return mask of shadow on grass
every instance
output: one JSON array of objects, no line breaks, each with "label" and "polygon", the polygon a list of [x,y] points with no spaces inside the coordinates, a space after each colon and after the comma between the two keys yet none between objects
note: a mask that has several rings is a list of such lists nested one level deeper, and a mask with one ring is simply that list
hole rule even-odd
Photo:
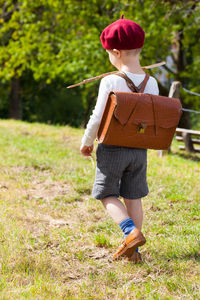
[{"label": "shadow on grass", "polygon": [[175,152],[171,152],[170,155],[177,156],[178,156],[185,159],[190,160],[197,161],[195,162],[200,162],[200,156],[198,155],[186,153]]},{"label": "shadow on grass", "polygon": [[198,252],[196,252],[192,254],[187,254],[179,257],[183,260],[188,260],[193,259],[197,262],[200,262],[200,253]]},{"label": "shadow on grass", "polygon": [[200,252],[197,251],[192,253],[183,254],[177,255],[179,254],[169,255],[168,259],[167,257],[162,255],[163,258],[164,256],[167,260],[167,261],[180,260],[184,261],[195,260],[196,262],[200,262]]}]

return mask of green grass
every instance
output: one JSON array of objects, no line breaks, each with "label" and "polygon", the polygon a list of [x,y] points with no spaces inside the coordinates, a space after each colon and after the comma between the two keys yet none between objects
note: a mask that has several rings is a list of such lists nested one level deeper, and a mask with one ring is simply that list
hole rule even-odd
[{"label": "green grass", "polygon": [[84,130],[75,128],[37,124],[30,124],[18,121],[0,120],[0,273],[0,299],[200,299],[200,246],[199,242],[200,230],[200,154],[191,155],[179,151],[175,140],[172,146],[172,153],[161,158],[158,157],[156,151],[148,151],[148,178],[150,193],[143,201],[144,211],[144,222],[143,229],[147,242],[141,249],[143,263],[138,265],[128,262],[112,260],[112,255],[122,238],[121,230],[106,214],[101,203],[90,196],[95,172],[95,152],[91,158],[82,157],[79,152],[80,140]]}]

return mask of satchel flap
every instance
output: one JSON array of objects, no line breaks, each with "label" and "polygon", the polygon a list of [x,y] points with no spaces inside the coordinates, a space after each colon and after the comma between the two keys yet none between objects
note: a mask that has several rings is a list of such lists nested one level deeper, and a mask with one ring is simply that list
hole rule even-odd
[{"label": "satchel flap", "polygon": [[128,121],[131,124],[137,124],[144,123],[150,126],[155,124],[155,120],[153,111],[152,106],[152,101],[151,96],[150,94],[136,93],[115,92],[116,97],[117,101],[117,105],[114,112],[115,117],[116,117],[121,124],[121,125],[125,125]]},{"label": "satchel flap", "polygon": [[182,112],[181,111],[182,106],[179,99],[175,98],[170,98],[168,97],[149,94],[138,93],[112,92],[109,97],[113,98],[114,97],[117,104],[114,111],[114,116],[120,123],[123,127],[127,122],[138,125],[142,123],[148,126],[156,125],[156,127],[170,128],[177,126]]},{"label": "satchel flap", "polygon": [[148,126],[153,126],[155,124],[155,120],[152,118],[147,118],[143,117],[145,118],[134,118],[132,122],[130,123],[133,124],[137,125],[142,124],[146,124]]},{"label": "satchel flap", "polygon": [[177,98],[171,98],[163,96],[159,96],[151,95],[152,100],[154,104],[155,116],[156,116],[157,124],[158,127],[169,128],[177,126],[182,112],[181,110],[182,108],[180,100]]},{"label": "satchel flap", "polygon": [[119,92],[115,92],[111,97],[115,96],[117,101],[117,105],[114,112],[114,115],[118,120],[121,124],[121,125],[125,125],[128,121],[135,107],[138,100],[137,95],[139,94],[133,93]]}]

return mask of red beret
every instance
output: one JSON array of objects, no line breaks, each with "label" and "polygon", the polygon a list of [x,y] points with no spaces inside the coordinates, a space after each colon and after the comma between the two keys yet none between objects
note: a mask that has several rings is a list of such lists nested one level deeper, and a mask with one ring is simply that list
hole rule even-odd
[{"label": "red beret", "polygon": [[116,49],[121,50],[127,50],[139,48],[143,48],[142,47],[144,43],[145,33],[141,27],[141,26],[134,22],[128,19],[123,19],[123,15],[122,15],[121,19],[118,20],[112,23],[105,28],[102,32],[100,37],[103,48],[107,49],[108,50]]}]

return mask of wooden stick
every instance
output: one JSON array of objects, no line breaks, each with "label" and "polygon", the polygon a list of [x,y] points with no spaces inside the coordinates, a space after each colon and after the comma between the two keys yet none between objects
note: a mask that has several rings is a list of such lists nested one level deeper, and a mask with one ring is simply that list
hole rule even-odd
[{"label": "wooden stick", "polygon": [[[102,78],[109,75],[118,73],[120,71],[112,71],[114,72],[110,72],[99,75],[98,76],[83,80],[82,82],[72,85],[71,85],[66,88],[71,88],[79,86]],[[163,65],[167,63],[164,61],[159,63],[158,63],[147,66],[142,67],[142,69],[149,69],[162,66]]]}]

